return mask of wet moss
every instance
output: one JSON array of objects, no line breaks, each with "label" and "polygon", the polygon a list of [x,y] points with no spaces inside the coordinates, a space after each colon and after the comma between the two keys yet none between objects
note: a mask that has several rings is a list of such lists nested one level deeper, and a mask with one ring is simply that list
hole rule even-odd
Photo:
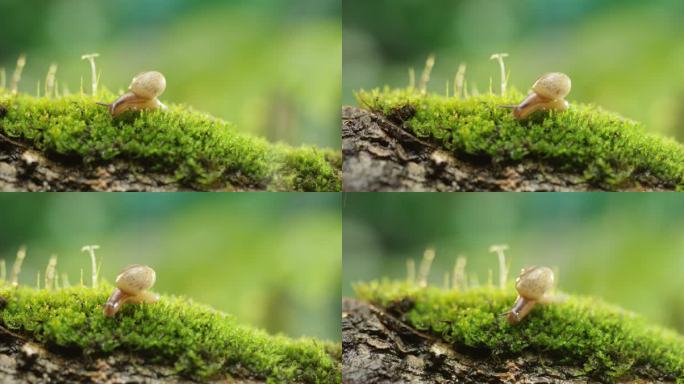
[{"label": "wet moss", "polygon": [[0,104],[6,113],[0,117],[0,133],[14,139],[20,140],[41,151],[77,160],[86,165],[104,163],[114,160],[132,161],[153,171],[171,173],[181,184],[203,189],[217,187],[222,188],[309,191],[339,191],[341,187],[341,167],[336,166],[341,154],[335,151],[310,147],[293,148],[282,144],[272,144],[263,139],[239,133],[231,124],[181,105],[171,105],[168,111],[151,111],[112,120],[105,107],[96,105],[95,101],[115,99],[114,95],[105,91],[96,96],[74,95],[55,99],[41,98],[20,94],[16,96],[0,89]]},{"label": "wet moss", "polygon": [[361,106],[401,123],[418,137],[432,140],[455,154],[468,158],[477,158],[494,163],[513,163],[529,160],[542,162],[561,170],[580,174],[590,183],[608,189],[637,186],[644,184],[680,189],[684,189],[684,146],[673,140],[648,134],[640,124],[592,105],[572,103],[569,110],[561,113],[541,112],[524,121],[515,120],[509,110],[499,106],[517,104],[525,96],[514,90],[507,93],[505,97],[489,94],[460,99],[433,94],[422,94],[413,88],[401,89],[386,88],[357,92],[357,98]]},{"label": "wet moss", "polygon": [[538,305],[519,325],[509,325],[502,314],[511,308],[516,296],[512,286],[508,291],[488,287],[476,288],[465,291],[445,290],[433,287],[421,288],[409,283],[385,280],[358,284],[354,288],[360,298],[393,312],[400,312],[402,319],[418,330],[429,332],[452,344],[484,351],[494,356],[511,355],[530,352],[552,355],[560,362],[580,366],[590,377],[611,382],[620,377],[627,377],[641,370],[654,370],[661,376],[684,381],[684,337],[673,331],[649,324],[637,315],[591,297],[569,296],[564,302],[546,305]]},{"label": "wet moss", "polygon": [[86,356],[104,355],[115,351],[140,354],[153,362],[173,365],[180,374],[201,379],[211,377],[237,375],[265,379],[269,382],[341,383],[340,345],[306,338],[296,340],[281,336],[273,336],[255,328],[238,324],[234,317],[193,302],[185,298],[162,296],[159,302],[151,305],[127,305],[113,318],[103,317],[102,306],[112,289],[109,284],[97,289],[77,287],[48,291],[24,287],[14,288],[6,286],[0,288],[0,296],[6,300],[6,306],[0,312],[0,319],[4,327],[50,347],[58,347],[79,351]]}]

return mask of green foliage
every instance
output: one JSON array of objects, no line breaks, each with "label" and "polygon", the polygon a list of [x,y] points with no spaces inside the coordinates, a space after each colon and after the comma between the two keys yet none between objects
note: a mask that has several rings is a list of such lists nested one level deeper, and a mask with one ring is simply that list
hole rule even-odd
[{"label": "green foliage", "polygon": [[632,313],[593,298],[570,296],[564,302],[546,305],[539,305],[518,325],[510,325],[501,314],[510,309],[516,297],[513,290],[503,290],[486,287],[463,291],[447,290],[431,287],[421,289],[411,283],[384,281],[355,285],[356,292],[361,298],[381,307],[398,309],[406,305],[407,300],[414,304],[403,315],[403,319],[419,330],[430,332],[450,343],[488,351],[494,355],[517,354],[524,352],[536,352],[556,356],[563,363],[581,365],[587,374],[598,379],[611,381],[616,378],[629,375],[639,368],[652,368],[662,375],[674,378],[684,377],[684,338],[673,331],[647,324],[645,320]]},{"label": "green foliage", "polygon": [[248,375],[274,382],[337,383],[341,382],[340,363],[340,345],[309,339],[292,340],[283,336],[271,336],[260,330],[237,324],[235,318],[183,298],[163,296],[158,303],[147,305],[127,305],[113,318],[103,317],[102,307],[112,289],[109,285],[96,289],[81,287],[68,288],[50,292],[23,287],[0,287],[0,295],[7,300],[7,304],[0,314],[3,326],[49,346],[56,346],[80,351],[87,356],[104,354],[117,351],[138,353],[155,362],[173,364],[180,374],[202,378],[225,374],[244,377],[246,369]]},{"label": "green foliage", "polygon": [[252,188],[275,190],[336,191],[340,189],[340,168],[335,166],[340,153],[305,147],[295,149],[281,144],[273,145],[262,139],[238,133],[231,124],[183,106],[172,105],[167,111],[142,112],[137,116],[131,115],[113,120],[104,107],[96,105],[96,101],[113,100],[115,96],[105,91],[95,97],[73,95],[56,99],[38,98],[21,94],[16,96],[0,91],[0,104],[8,110],[6,116],[0,119],[0,133],[29,143],[39,150],[78,159],[85,164],[102,163],[118,159],[135,162],[153,171],[172,173],[180,183],[202,189],[214,186],[243,189]]},{"label": "green foliage", "polygon": [[560,113],[537,113],[524,122],[515,120],[509,110],[499,106],[515,104],[525,96],[514,90],[504,97],[488,94],[463,99],[451,98],[433,94],[423,95],[412,88],[396,90],[384,89],[356,93],[360,103],[371,110],[383,114],[395,121],[400,120],[418,137],[432,139],[456,154],[479,158],[497,163],[513,163],[525,160],[541,161],[562,170],[580,174],[596,186],[609,189],[638,186],[640,182],[671,188],[684,188],[684,147],[673,140],[647,134],[638,123],[590,105],[572,104],[570,110]]}]

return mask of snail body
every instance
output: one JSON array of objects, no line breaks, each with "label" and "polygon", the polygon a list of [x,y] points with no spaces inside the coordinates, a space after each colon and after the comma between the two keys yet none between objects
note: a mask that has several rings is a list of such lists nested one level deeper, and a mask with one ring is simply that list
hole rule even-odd
[{"label": "snail body", "polygon": [[101,105],[107,106],[111,115],[116,117],[127,111],[135,111],[160,109],[166,109],[168,108],[157,99],[164,91],[166,87],[166,79],[159,71],[151,71],[141,73],[135,76],[132,81],[127,92],[110,104],[104,103],[97,103]]},{"label": "snail body", "polygon": [[564,99],[569,93],[571,89],[571,80],[567,75],[557,72],[549,73],[542,76],[536,81],[532,87],[532,92],[519,104],[512,107],[514,117],[519,120],[523,120],[535,112],[542,110],[544,111],[549,110],[563,111],[568,109],[569,103]]},{"label": "snail body", "polygon": [[126,267],[116,278],[116,287],[104,305],[104,315],[108,317],[114,316],[121,308],[126,303],[138,304],[145,303],[153,303],[159,300],[159,296],[153,293],[146,291],[153,286],[156,280],[156,274],[154,270],[147,266],[137,264],[133,264]]},{"label": "snail body", "polygon": [[506,318],[510,324],[517,324],[532,310],[537,303],[542,302],[546,300],[546,293],[553,287],[554,281],[554,275],[552,270],[546,267],[538,267],[534,266],[522,270],[520,275],[516,280],[516,289],[518,292],[518,296],[514,305],[511,310],[505,313]]}]

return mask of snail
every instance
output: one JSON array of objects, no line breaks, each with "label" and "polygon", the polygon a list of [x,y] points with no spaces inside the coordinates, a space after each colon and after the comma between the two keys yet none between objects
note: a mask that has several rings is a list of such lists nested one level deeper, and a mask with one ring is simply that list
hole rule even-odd
[{"label": "snail", "polygon": [[153,110],[159,108],[166,109],[168,108],[157,99],[164,91],[166,87],[166,79],[162,73],[155,71],[150,71],[138,74],[133,79],[129,87],[129,92],[127,92],[110,104],[106,103],[96,103],[100,105],[107,106],[111,115],[116,117],[127,111]]},{"label": "snail", "polygon": [[569,93],[571,89],[571,79],[565,74],[557,72],[543,74],[532,86],[532,91],[520,104],[511,106],[503,106],[501,107],[513,109],[513,116],[518,120],[523,120],[533,113],[540,110],[544,111],[549,110],[563,111],[568,109],[569,105],[565,98]]},{"label": "snail", "polygon": [[551,297],[546,296],[547,291],[551,289],[554,283],[554,274],[552,270],[546,267],[538,267],[534,266],[522,270],[520,275],[516,280],[516,289],[518,293],[518,297],[512,309],[504,314],[510,324],[517,324],[528,314],[537,303],[546,303],[552,301]]},{"label": "snail", "polygon": [[116,288],[109,297],[104,306],[104,315],[108,317],[114,316],[121,308],[123,304],[128,303],[138,304],[143,303],[153,303],[159,300],[159,295],[146,291],[154,285],[156,278],[156,274],[154,270],[148,266],[136,264],[133,264],[126,267],[116,278]]}]

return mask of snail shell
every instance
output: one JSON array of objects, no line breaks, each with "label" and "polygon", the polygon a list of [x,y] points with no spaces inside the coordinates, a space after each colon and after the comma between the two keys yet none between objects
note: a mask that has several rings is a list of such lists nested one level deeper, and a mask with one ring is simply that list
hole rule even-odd
[{"label": "snail shell", "polygon": [[124,292],[132,295],[136,295],[152,287],[156,280],[156,274],[153,269],[144,265],[134,264],[126,267],[116,278],[116,286]]},{"label": "snail shell", "polygon": [[527,299],[534,300],[540,300],[548,290],[552,288],[554,281],[554,275],[552,269],[545,267],[538,267],[534,266],[523,270],[520,275],[516,280],[516,289],[521,296]]},{"label": "snail shell", "polygon": [[543,98],[553,100],[562,99],[568,95],[571,89],[571,79],[565,74],[557,72],[552,72],[541,76],[532,86],[533,91]]},{"label": "snail shell", "polygon": [[154,98],[152,99],[142,98],[131,92],[127,92],[111,104],[108,105],[112,116],[116,117],[127,111],[132,111],[151,110],[159,108],[166,109],[166,106],[161,103],[158,99]]},{"label": "snail shell", "polygon": [[108,317],[114,316],[121,308],[126,303],[133,303],[137,304],[144,303],[153,303],[159,300],[159,296],[146,290],[153,286],[156,280],[156,274],[154,270],[147,266],[137,264],[133,264],[126,267],[116,278],[116,287],[104,305],[104,315]]},{"label": "snail shell", "polygon": [[108,107],[110,113],[113,117],[117,117],[125,112],[130,111],[153,110],[158,108],[165,109],[168,108],[157,99],[164,91],[166,87],[166,79],[159,71],[149,71],[140,73],[134,77],[129,87],[129,91],[124,94],[111,103],[97,103],[99,104]]},{"label": "snail shell", "polygon": [[156,98],[162,94],[166,87],[166,80],[162,73],[155,71],[141,72],[133,78],[128,90],[144,99],[151,99]]},{"label": "snail shell", "polygon": [[533,84],[532,91],[521,103],[516,106],[503,106],[509,108],[513,108],[513,115],[516,119],[521,120],[526,118],[534,112],[542,110],[552,110],[563,111],[568,109],[569,103],[564,99],[569,93],[571,89],[571,80],[567,75],[557,72],[544,74]]}]

